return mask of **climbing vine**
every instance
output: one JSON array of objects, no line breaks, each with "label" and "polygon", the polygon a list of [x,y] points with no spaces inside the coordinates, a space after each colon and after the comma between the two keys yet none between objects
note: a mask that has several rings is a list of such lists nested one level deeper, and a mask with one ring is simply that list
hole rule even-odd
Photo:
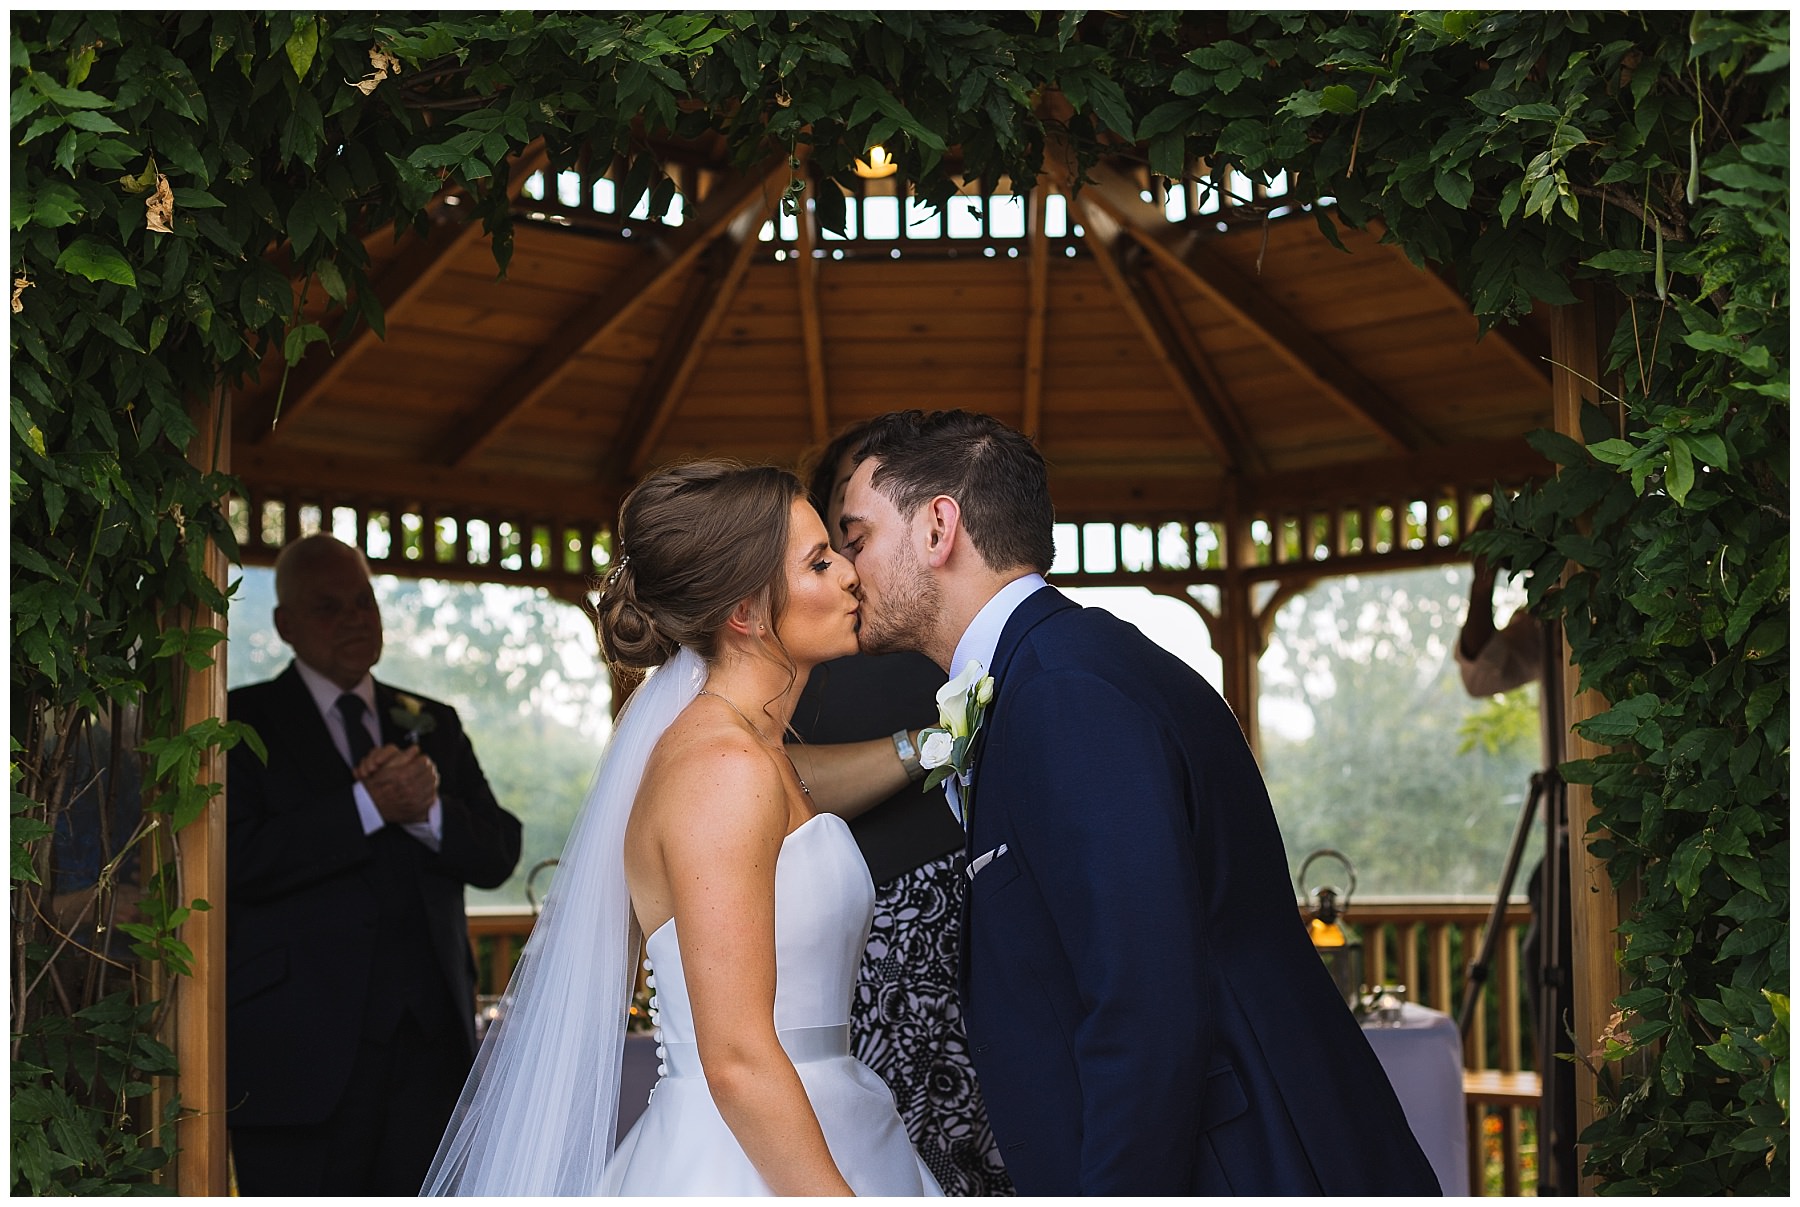
[{"label": "climbing vine", "polygon": [[[157,1038],[191,900],[165,871],[181,831],[214,797],[203,758],[243,736],[215,718],[185,727],[178,686],[221,640],[203,614],[228,605],[204,568],[208,541],[233,550],[219,507],[231,481],[195,457],[210,400],[381,318],[364,243],[424,222],[432,197],[457,190],[508,266],[510,157],[541,139],[553,170],[583,157],[614,162],[622,206],[667,207],[676,189],[660,150],[670,138],[722,137],[739,166],[783,164],[841,181],[870,144],[887,144],[922,198],[941,204],[965,178],[1035,182],[1053,139],[1070,147],[1078,171],[1108,148],[1175,178],[1196,164],[1290,174],[1289,204],[1308,203],[1326,231],[1376,222],[1417,262],[1451,269],[1485,327],[1587,293],[1617,314],[1604,380],[1593,383],[1586,444],[1539,436],[1560,475],[1502,506],[1487,552],[1528,578],[1534,607],[1563,621],[1581,681],[1611,703],[1581,729],[1610,752],[1564,770],[1593,788],[1599,828],[1587,837],[1631,902],[1619,945],[1628,987],[1609,1035],[1575,1037],[1608,1089],[1603,1116],[1588,1132],[1589,1168],[1609,1191],[1779,1190],[1787,1181],[1787,15],[1783,12],[802,13],[460,14],[67,11],[14,14],[12,27],[13,1189],[97,1191],[151,1180],[169,1158],[173,1057]],[[824,224],[841,225],[835,189],[817,191]],[[301,321],[303,298],[333,303],[325,321]]]}]

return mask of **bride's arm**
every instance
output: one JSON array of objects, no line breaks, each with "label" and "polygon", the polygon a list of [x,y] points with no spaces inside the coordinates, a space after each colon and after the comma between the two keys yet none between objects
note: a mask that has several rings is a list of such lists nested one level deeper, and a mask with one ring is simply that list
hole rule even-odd
[{"label": "bride's arm", "polygon": [[[913,778],[900,758],[891,736],[866,741],[821,745],[792,742],[786,748],[807,788],[815,808],[850,819],[894,795]],[[916,751],[917,730],[907,731]],[[922,769],[916,778],[923,779]]]},{"label": "bride's arm", "polygon": [[776,970],[775,933],[775,866],[788,825],[785,783],[764,753],[749,749],[732,749],[686,760],[668,789],[689,796],[680,808],[657,811],[670,822],[660,835],[702,1066],[718,1110],[754,1167],[777,1195],[852,1194],[834,1162],[802,1083],[777,1037],[774,1021]]}]

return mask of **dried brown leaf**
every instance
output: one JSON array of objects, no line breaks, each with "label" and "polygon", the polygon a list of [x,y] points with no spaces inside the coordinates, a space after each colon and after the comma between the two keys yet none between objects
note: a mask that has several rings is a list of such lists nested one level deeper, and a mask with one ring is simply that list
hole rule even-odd
[{"label": "dried brown leaf", "polygon": [[12,312],[16,314],[22,312],[23,308],[22,300],[22,294],[25,289],[33,287],[35,283],[26,277],[16,277],[13,284],[12,307]]},{"label": "dried brown leaf", "polygon": [[370,95],[378,85],[390,75],[399,73],[401,66],[398,58],[372,47],[369,52],[370,61],[374,70],[361,80],[351,84],[366,96]]},{"label": "dried brown leaf", "polygon": [[146,230],[159,233],[174,233],[171,226],[174,208],[174,201],[171,188],[165,175],[157,173],[155,192],[146,200]]}]

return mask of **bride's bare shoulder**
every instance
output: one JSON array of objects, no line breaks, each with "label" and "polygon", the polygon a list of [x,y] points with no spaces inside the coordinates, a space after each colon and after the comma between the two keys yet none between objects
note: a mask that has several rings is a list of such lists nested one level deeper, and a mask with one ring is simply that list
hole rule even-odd
[{"label": "bride's bare shoulder", "polygon": [[781,771],[769,752],[738,726],[697,715],[690,710],[677,719],[660,739],[647,764],[639,795],[638,809],[684,826],[709,823],[784,830],[787,808]]}]

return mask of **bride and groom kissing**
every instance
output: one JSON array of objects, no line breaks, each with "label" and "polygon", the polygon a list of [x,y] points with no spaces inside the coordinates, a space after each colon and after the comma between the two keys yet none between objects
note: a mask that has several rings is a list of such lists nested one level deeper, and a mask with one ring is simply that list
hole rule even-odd
[{"label": "bride and groom kissing", "polygon": [[[849,652],[922,651],[954,678],[941,695],[946,732],[926,735],[924,755],[966,826],[968,891],[960,957],[961,1004],[973,1063],[1007,1170],[1021,1194],[1438,1194],[1438,1186],[1381,1068],[1306,938],[1288,886],[1286,858],[1260,773],[1229,708],[1193,670],[1105,611],[1080,607],[1046,584],[1054,522],[1045,464],[1030,440],[983,414],[906,411],[872,420],[852,452],[838,532],[831,535],[786,471],[705,461],[652,473],[625,499],[600,614],[602,642],[615,667],[653,670],[621,715],[542,912],[425,1185],[429,1194],[938,1194],[938,1186],[911,1148],[886,1085],[848,1054],[849,1000],[873,905],[873,886],[846,827],[829,812],[869,804],[819,773],[809,788],[780,740],[810,669]],[[642,934],[655,995],[663,1074],[642,1117],[613,1149],[623,1029]]]}]

